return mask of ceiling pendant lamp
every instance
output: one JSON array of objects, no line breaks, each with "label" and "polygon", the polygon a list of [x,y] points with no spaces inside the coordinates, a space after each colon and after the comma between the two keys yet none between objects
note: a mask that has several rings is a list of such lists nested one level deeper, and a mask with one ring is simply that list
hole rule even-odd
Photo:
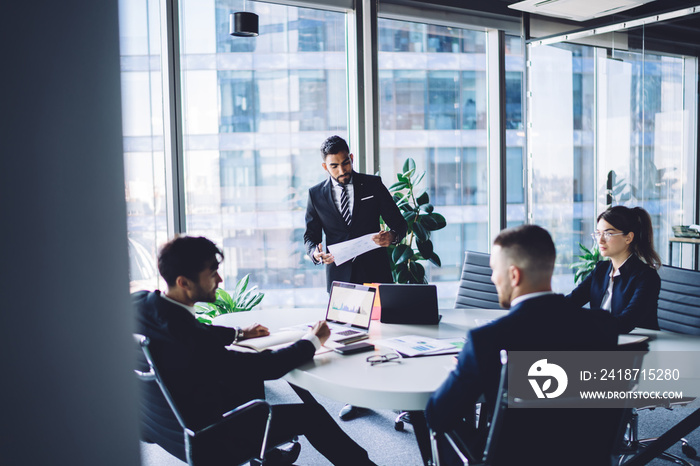
[{"label": "ceiling pendant lamp", "polygon": [[257,14],[245,11],[238,11],[240,12],[230,13],[230,26],[229,30],[231,36],[248,37],[253,37],[258,36],[259,27],[259,19]]}]

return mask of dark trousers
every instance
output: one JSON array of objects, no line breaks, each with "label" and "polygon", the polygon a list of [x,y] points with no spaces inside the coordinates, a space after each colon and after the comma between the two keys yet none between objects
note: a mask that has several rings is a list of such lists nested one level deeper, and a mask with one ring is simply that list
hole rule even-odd
[{"label": "dark trousers", "polygon": [[351,466],[370,465],[374,464],[369,460],[367,452],[348,436],[321,405],[309,403],[303,404],[284,404],[272,406],[272,420],[268,443],[270,447],[284,442],[297,435],[304,435],[314,448],[335,465],[340,466],[346,465]]}]

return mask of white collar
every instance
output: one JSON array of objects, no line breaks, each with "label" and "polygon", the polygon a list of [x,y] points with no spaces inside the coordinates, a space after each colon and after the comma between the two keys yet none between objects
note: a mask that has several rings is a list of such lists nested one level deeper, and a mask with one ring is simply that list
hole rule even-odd
[{"label": "white collar", "polygon": [[516,305],[524,301],[546,295],[555,294],[553,291],[544,291],[540,292],[534,292],[519,296],[511,301],[511,309]]},{"label": "white collar", "polygon": [[169,297],[164,293],[161,292],[161,297],[168,301],[172,303],[180,306],[184,308],[189,311],[192,315],[196,317],[196,312],[194,307],[186,305]]}]

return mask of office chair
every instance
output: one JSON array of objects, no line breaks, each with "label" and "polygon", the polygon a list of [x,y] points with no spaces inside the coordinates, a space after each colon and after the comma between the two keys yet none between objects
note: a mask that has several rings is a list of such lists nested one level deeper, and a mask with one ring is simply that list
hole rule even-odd
[{"label": "office chair", "polygon": [[[489,262],[490,258],[489,254],[470,251],[466,251],[461,277],[460,284],[454,308],[493,309],[501,309],[498,298],[498,294],[495,286],[491,281],[491,270]],[[394,426],[397,431],[403,431],[405,422],[410,422],[410,414],[407,412],[400,412],[394,422]],[[480,412],[479,408],[476,409]]]},{"label": "office chair", "polygon": [[[174,456],[190,465],[237,464],[260,462],[264,460],[271,417],[271,410],[269,404],[263,400],[252,400],[224,414],[217,422],[199,429],[190,428],[184,420],[168,389],[162,380],[149,348],[149,339],[142,335],[134,334],[134,339],[140,347],[145,363],[141,358],[140,369],[134,370],[141,383],[142,439],[149,443],[156,443]],[[233,451],[229,448],[222,454],[221,449],[222,445],[221,438],[230,432],[249,432],[258,428],[260,444],[255,446],[249,445]],[[230,433],[231,437],[235,437],[236,433]]]},{"label": "office chair", "polygon": [[[521,464],[536,464],[540,466],[558,466],[564,464],[571,466],[608,465],[617,464],[624,432],[631,413],[631,407],[599,408],[569,407],[582,403],[579,398],[565,398],[534,400],[522,400],[515,398],[509,408],[507,351],[501,350],[501,373],[496,404],[491,418],[484,452],[471,450],[456,432],[437,433],[431,430],[430,437],[433,466],[444,466],[443,456],[448,452],[454,452],[457,461],[464,465],[479,466],[495,466]],[[631,358],[630,368],[640,368],[644,351],[630,352]],[[553,403],[566,407],[552,408]],[[574,443],[585,447],[573,448]],[[444,448],[441,452],[438,445]],[[645,346],[636,349],[643,350]]]},{"label": "office chair", "polygon": [[[489,262],[490,258],[490,254],[470,251],[465,251],[465,258],[461,274],[460,284],[454,308],[493,309],[501,309],[498,298],[498,294],[495,286],[491,281],[491,270]],[[410,417],[408,412],[402,412],[396,417],[394,425],[396,430],[401,431],[404,427],[404,422],[410,422]],[[479,406],[476,413],[480,413]],[[481,421],[482,417],[477,417]]]},{"label": "office chair", "polygon": [[455,304],[455,308],[499,309],[500,308],[497,291],[495,286],[491,281],[491,269],[489,264],[490,254],[468,251],[466,251],[465,256],[458,293]]},{"label": "office chair", "polygon": [[[658,303],[658,322],[660,330],[691,335],[700,335],[700,272],[696,271],[669,266],[663,266],[658,271],[661,281],[661,286]],[[646,409],[653,410],[657,408],[671,409],[676,406],[684,406],[696,399],[689,397],[669,403],[639,407],[635,409],[628,428],[627,439],[628,448],[634,453],[657,439],[656,438],[638,439],[638,411]],[[664,451],[659,458],[686,466],[691,466],[689,462],[678,456]],[[686,439],[681,438],[681,450],[687,457],[695,457],[697,453],[695,448],[690,445]]]}]

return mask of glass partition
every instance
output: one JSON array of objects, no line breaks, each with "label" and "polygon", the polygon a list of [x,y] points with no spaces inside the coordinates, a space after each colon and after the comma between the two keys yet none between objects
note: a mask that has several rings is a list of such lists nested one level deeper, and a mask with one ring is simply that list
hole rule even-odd
[{"label": "glass partition", "polygon": [[547,46],[529,46],[529,120],[531,124],[528,141],[529,161],[528,171],[530,200],[528,207],[533,222],[549,229],[556,243],[558,255],[553,288],[565,294],[574,287],[572,263],[576,262],[580,244],[590,248],[594,244],[589,235],[595,227],[597,215],[611,205],[641,206],[651,214],[654,226],[655,246],[664,263],[668,263],[668,239],[673,225],[693,223],[694,213],[693,191],[694,149],[686,132],[695,120],[695,102],[684,92],[689,80],[696,82],[697,76],[687,70],[697,70],[696,58],[639,50],[619,50],[561,43]]},{"label": "glass partition", "polygon": [[123,134],[128,232],[128,245],[130,264],[130,285],[131,291],[161,287],[156,261],[157,248],[167,240],[164,142],[163,137],[163,98],[161,73],[160,8],[160,1],[119,0],[122,98]]},{"label": "glass partition", "polygon": [[244,2],[237,0],[182,0],[181,5],[181,50],[184,123],[186,212],[188,234],[207,236],[224,247],[223,287],[232,291],[238,278],[250,273],[250,286],[256,285],[267,294],[260,307],[303,307],[325,305],[327,299],[324,268],[313,265],[304,251],[303,238],[307,189],[324,178],[319,147],[325,138],[336,133],[347,138],[347,88],[346,17],[344,13],[256,2],[245,2],[245,8],[258,14],[260,35],[250,38],[229,36],[229,13],[244,9]]},{"label": "glass partition", "polygon": [[414,158],[418,171],[426,171],[426,176],[417,193],[427,190],[432,204],[447,220],[447,227],[433,233],[433,243],[443,267],[427,266],[428,280],[441,285],[441,296],[452,296],[448,305],[453,305],[465,250],[487,251],[489,243],[488,232],[488,186],[486,32],[379,18],[379,76],[380,152],[379,156],[380,172],[386,185],[392,185],[406,158]]}]

